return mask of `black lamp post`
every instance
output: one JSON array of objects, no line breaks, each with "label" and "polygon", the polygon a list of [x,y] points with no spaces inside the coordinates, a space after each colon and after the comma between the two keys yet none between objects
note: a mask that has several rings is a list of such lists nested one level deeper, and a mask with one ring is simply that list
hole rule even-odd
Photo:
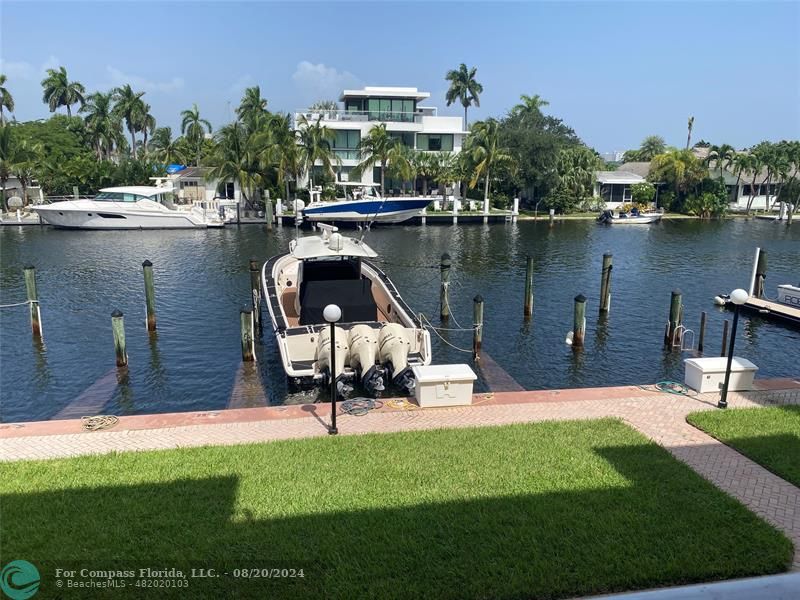
[{"label": "black lamp post", "polygon": [[728,351],[726,371],[720,399],[718,403],[718,408],[726,408],[728,404],[727,401],[727,396],[735,343],[740,307],[748,300],[749,296],[748,292],[742,289],[737,289],[730,293],[730,299],[734,306],[734,315],[729,345]]},{"label": "black lamp post", "polygon": [[324,319],[330,324],[330,362],[329,366],[330,378],[331,414],[331,424],[328,431],[329,434],[334,435],[338,434],[338,430],[336,424],[336,404],[337,392],[336,369],[336,356],[335,333],[336,323],[341,319],[342,313],[340,308],[334,304],[329,304],[324,308],[323,315]]}]

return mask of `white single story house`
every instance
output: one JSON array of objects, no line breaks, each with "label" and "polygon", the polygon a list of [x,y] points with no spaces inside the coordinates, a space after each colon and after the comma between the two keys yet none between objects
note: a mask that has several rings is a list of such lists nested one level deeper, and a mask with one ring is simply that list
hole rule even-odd
[{"label": "white single story house", "polygon": [[240,201],[241,193],[238,182],[213,180],[209,181],[206,177],[211,168],[205,167],[187,167],[181,170],[168,174],[167,181],[171,182],[174,188],[176,196],[179,202],[206,201],[217,199],[226,199]]},{"label": "white single story house", "polygon": [[618,170],[616,171],[600,171],[596,172],[593,196],[604,200],[606,209],[618,209],[622,204],[632,202],[631,187],[633,184],[646,182],[646,179],[640,175],[628,171]]}]

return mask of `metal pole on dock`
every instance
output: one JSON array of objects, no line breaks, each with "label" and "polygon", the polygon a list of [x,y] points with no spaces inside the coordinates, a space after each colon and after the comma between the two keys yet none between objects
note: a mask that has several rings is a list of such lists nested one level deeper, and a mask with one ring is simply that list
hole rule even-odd
[{"label": "metal pole on dock", "polygon": [[484,313],[484,301],[481,295],[476,295],[473,300],[473,359],[477,360],[480,358],[480,354],[482,343],[483,313]]},{"label": "metal pole on dock", "polygon": [[255,337],[253,317],[253,310],[249,307],[243,307],[240,311],[241,339],[242,359],[246,362],[251,362],[255,360]]},{"label": "metal pole on dock", "polygon": [[257,259],[249,259],[250,283],[254,322],[255,326],[258,330],[259,335],[263,334],[260,304],[261,297],[260,286],[260,273]]},{"label": "metal pole on dock", "polygon": [[154,281],[152,265],[152,261],[146,260],[142,262],[145,291],[146,309],[146,327],[148,331],[156,331],[156,319],[155,302]]},{"label": "metal pole on dock", "polygon": [[525,293],[524,306],[524,317],[527,319],[531,317],[533,312],[534,297],[533,280],[533,257],[529,256],[528,255],[526,265]]},{"label": "metal pole on dock", "polygon": [[42,334],[41,319],[35,275],[35,267],[31,265],[24,267],[23,272],[26,289],[27,299],[29,307],[31,327],[34,338],[41,338]]},{"label": "metal pole on dock", "polygon": [[441,321],[445,322],[449,320],[450,313],[449,296],[449,289],[450,271],[452,262],[449,253],[443,253],[440,262],[441,279],[440,298],[440,317]]},{"label": "metal pole on dock", "polygon": [[585,324],[586,298],[583,294],[579,294],[574,299],[573,329],[572,348],[581,348],[584,346],[585,330]]},{"label": "metal pole on dock", "polygon": [[78,186],[73,186],[73,194],[74,200],[78,200],[80,199],[80,195]]},{"label": "metal pole on dock", "polygon": [[720,356],[726,356],[729,325],[729,321],[725,319],[723,327],[722,342],[721,352]]},{"label": "metal pole on dock", "polygon": [[707,318],[707,314],[704,310],[701,314],[698,343],[698,352],[702,354],[704,347],[704,342],[706,327]]},{"label": "metal pole on dock", "polygon": [[601,278],[600,305],[599,310],[600,314],[610,312],[611,292],[611,273],[613,266],[613,255],[610,253],[603,254]]},{"label": "metal pole on dock", "polygon": [[128,358],[126,350],[126,344],[123,313],[117,309],[111,313],[112,321],[112,330],[114,342],[116,362],[116,367],[123,367],[128,365]]},{"label": "metal pole on dock", "polygon": [[553,226],[554,222],[555,209],[551,208],[550,210],[549,208],[549,223],[551,227]]},{"label": "metal pole on dock", "polygon": [[669,324],[663,345],[671,347],[674,343],[674,339],[678,328],[681,324],[682,304],[682,292],[678,289],[671,291],[671,298],[669,316]]}]

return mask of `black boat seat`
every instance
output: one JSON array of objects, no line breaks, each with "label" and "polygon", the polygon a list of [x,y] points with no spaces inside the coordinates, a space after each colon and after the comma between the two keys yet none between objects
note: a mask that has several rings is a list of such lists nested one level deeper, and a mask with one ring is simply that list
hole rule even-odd
[{"label": "black boat seat", "polygon": [[323,312],[326,305],[337,304],[342,310],[341,322],[376,321],[378,312],[376,303],[372,294],[372,281],[366,278],[358,279],[344,279],[321,281],[303,281],[301,285],[300,310],[299,324],[304,325],[325,323]]}]

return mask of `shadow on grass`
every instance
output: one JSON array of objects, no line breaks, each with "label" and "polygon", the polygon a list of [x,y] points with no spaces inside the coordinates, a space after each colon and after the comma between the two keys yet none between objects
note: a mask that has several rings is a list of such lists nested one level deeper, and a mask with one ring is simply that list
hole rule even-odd
[{"label": "shadow on grass", "polygon": [[[54,567],[77,569],[214,568],[218,573],[244,567],[304,569],[304,579],[232,579],[228,577],[189,580],[190,589],[144,589],[86,590],[64,597],[253,597],[552,598],[782,571],[791,559],[791,543],[784,537],[654,445],[596,448],[629,482],[621,488],[617,481],[603,488],[488,498],[367,510],[346,510],[263,519],[250,517],[237,475],[155,484],[77,489],[1,496],[3,563],[17,558],[31,561],[42,570],[41,597],[55,596]],[[524,465],[515,476],[527,486]]]}]

